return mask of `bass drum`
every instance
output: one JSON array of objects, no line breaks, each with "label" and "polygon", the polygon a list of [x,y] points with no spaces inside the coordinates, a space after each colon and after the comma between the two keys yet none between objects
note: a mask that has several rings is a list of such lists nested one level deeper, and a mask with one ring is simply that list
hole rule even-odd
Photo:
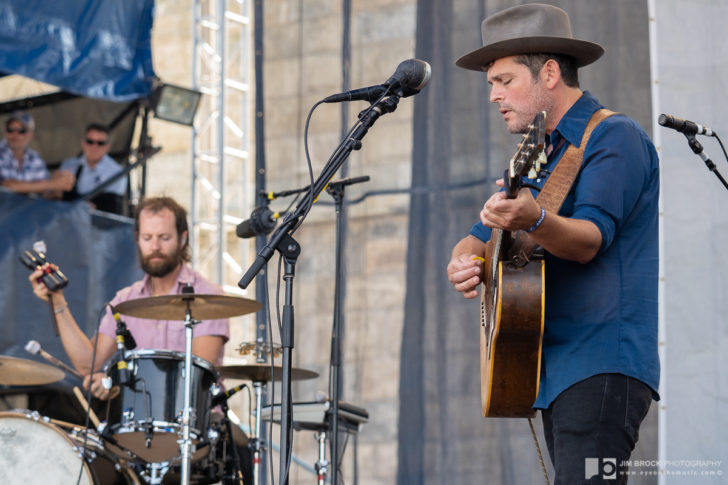
[{"label": "bass drum", "polygon": [[100,485],[136,485],[141,483],[132,469],[125,463],[117,460],[105,452],[98,437],[91,430],[86,438],[86,447],[85,458],[81,458],[79,451],[84,444],[84,433],[79,427],[68,433],[48,419],[33,412],[8,411],[0,413],[0,482],[4,485],[38,485],[61,484]]}]

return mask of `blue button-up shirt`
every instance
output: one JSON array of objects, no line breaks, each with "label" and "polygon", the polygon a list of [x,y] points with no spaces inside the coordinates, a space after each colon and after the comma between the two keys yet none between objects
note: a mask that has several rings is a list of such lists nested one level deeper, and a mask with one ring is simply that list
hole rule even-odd
[{"label": "blue button-up shirt", "polygon": [[[560,393],[575,383],[600,373],[620,373],[640,380],[653,388],[656,400],[659,380],[659,362],[657,349],[658,221],[659,170],[657,153],[648,136],[637,123],[623,115],[614,115],[595,127],[585,151],[582,168],[559,212],[560,216],[591,221],[602,233],[602,246],[595,258],[586,264],[560,259],[546,252],[545,325],[540,385],[534,408],[547,408]],[[602,107],[590,93],[585,92],[551,132],[549,141],[556,149],[549,155],[547,168],[551,173],[569,145],[579,146],[586,126],[593,113]],[[469,233],[483,241],[489,241],[491,230],[477,222]],[[539,180],[533,185],[542,186],[546,180]]]}]

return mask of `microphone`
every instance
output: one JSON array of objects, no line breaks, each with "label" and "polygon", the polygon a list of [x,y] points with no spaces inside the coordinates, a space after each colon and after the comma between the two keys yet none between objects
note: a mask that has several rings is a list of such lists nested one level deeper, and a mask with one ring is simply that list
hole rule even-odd
[{"label": "microphone", "polygon": [[110,303],[109,306],[113,317],[116,322],[117,326],[116,335],[117,333],[117,344],[119,343],[120,337],[125,349],[127,350],[131,350],[135,349],[137,345],[135,340],[133,336],[123,320],[121,320],[121,316],[119,312]]},{"label": "microphone", "polygon": [[277,220],[281,215],[281,213],[271,211],[267,206],[261,206],[255,208],[251,214],[251,217],[237,225],[236,230],[236,235],[240,238],[249,238],[263,234],[267,234],[275,228]]},{"label": "microphone", "polygon": [[42,349],[40,343],[35,340],[29,340],[25,346],[25,350],[29,353],[35,355],[39,355],[56,366],[77,377],[83,380],[83,376],[77,371],[63,362]]},{"label": "microphone", "polygon": [[665,114],[661,114],[658,119],[658,123],[662,126],[676,130],[683,133],[687,136],[699,135],[714,136],[714,132],[708,128],[702,125],[670,115]]},{"label": "microphone", "polygon": [[392,76],[383,84],[361,88],[329,96],[322,101],[328,103],[332,103],[348,101],[364,100],[371,103],[377,100],[386,93],[392,93],[402,97],[407,97],[416,94],[428,84],[431,76],[431,67],[429,63],[418,59],[408,59],[400,63]]},{"label": "microphone", "polygon": [[217,395],[212,398],[211,403],[211,408],[222,404],[227,401],[227,399],[242,389],[246,387],[246,384],[241,384],[237,386]]}]

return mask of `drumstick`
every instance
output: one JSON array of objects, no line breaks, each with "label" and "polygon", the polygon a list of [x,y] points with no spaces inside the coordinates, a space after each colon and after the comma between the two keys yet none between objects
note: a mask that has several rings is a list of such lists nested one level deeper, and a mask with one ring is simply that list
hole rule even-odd
[{"label": "drumstick", "polygon": [[74,386],[73,389],[74,394],[80,403],[82,407],[88,414],[92,422],[97,429],[101,423],[100,422],[94,411],[90,407],[82,392],[78,386]]},{"label": "drumstick", "polygon": [[35,355],[39,355],[57,367],[83,380],[83,375],[41,348],[40,343],[35,340],[31,340],[26,343],[25,350],[29,353]]}]

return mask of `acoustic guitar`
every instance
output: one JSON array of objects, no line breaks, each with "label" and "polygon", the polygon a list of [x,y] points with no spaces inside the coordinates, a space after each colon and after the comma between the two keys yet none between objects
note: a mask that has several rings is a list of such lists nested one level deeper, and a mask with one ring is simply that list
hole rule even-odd
[{"label": "acoustic guitar", "polygon": [[[532,407],[538,392],[541,355],[541,346],[544,324],[544,264],[542,252],[525,260],[513,249],[519,239],[529,237],[524,231],[512,232],[493,228],[491,239],[486,245],[485,269],[482,286],[481,307],[481,397],[483,416],[488,417],[531,417],[535,414]],[[524,186],[523,178],[539,172],[543,154],[545,131],[545,111],[535,117],[504,174],[505,191],[508,198],[515,198],[520,188]]]}]

